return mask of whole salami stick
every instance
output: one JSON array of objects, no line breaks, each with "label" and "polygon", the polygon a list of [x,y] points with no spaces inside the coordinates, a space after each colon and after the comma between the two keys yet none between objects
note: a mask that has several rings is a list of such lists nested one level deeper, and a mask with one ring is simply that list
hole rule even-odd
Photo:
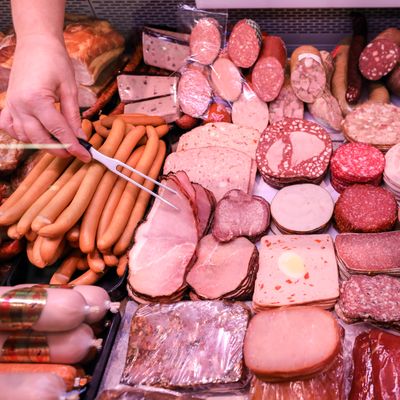
[{"label": "whole salami stick", "polygon": [[[82,117],[85,118],[90,119],[97,115],[105,106],[110,100],[118,90],[117,79],[115,78],[104,90],[93,106],[86,110],[82,113]],[[133,72],[139,64],[141,60],[143,55],[142,46],[138,45],[134,51],[131,58],[122,71],[125,73],[129,72]]]},{"label": "whole salami stick", "polygon": [[396,28],[388,28],[377,36],[372,42],[368,44],[360,55],[359,64],[360,71],[364,77],[370,80],[378,80],[392,71],[400,60],[400,30]]},{"label": "whole salami stick", "polygon": [[293,53],[291,57],[291,85],[297,97],[301,100],[307,103],[311,103],[321,96],[326,84],[326,75],[324,67],[322,63],[320,52],[313,46],[306,45],[298,47]]},{"label": "whole salami stick", "polygon": [[284,74],[287,55],[286,47],[284,42],[279,36],[264,36],[262,48],[260,56],[253,69],[251,77],[252,87],[260,99],[266,102],[272,101],[278,96],[284,82]]},{"label": "whole salami stick", "polygon": [[363,50],[367,42],[367,22],[364,15],[359,13],[352,13],[353,36],[352,37],[349,52],[349,57],[347,69],[347,81],[346,100],[351,104],[357,103],[361,96],[363,79],[358,67],[358,61]]}]

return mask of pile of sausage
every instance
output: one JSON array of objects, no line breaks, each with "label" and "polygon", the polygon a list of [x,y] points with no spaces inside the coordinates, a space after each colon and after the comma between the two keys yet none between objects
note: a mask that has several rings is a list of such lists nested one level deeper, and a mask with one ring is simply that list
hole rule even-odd
[{"label": "pile of sausage", "polygon": [[[45,153],[16,190],[0,207],[0,225],[8,227],[7,235],[11,238],[18,239],[24,237],[28,240],[27,253],[30,262],[40,268],[54,263],[64,255],[68,256],[52,278],[51,283],[58,284],[66,284],[81,271],[85,272],[71,282],[75,284],[91,284],[98,280],[109,267],[117,267],[117,274],[123,276],[127,263],[126,252],[130,244],[137,223],[142,219],[149,201],[150,195],[109,171],[102,165],[94,161],[86,164],[76,159],[55,157]],[[103,154],[117,159],[156,179],[161,168],[166,152],[165,143],[159,139],[170,130],[162,118],[132,115],[106,117],[93,123],[87,120],[83,120],[82,127],[90,143]],[[152,190],[153,184],[131,173],[131,177]]]}]

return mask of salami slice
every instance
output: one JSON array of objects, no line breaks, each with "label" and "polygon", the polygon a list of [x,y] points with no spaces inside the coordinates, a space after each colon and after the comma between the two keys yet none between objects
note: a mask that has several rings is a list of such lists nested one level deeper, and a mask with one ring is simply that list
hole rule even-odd
[{"label": "salami slice", "polygon": [[221,48],[221,36],[219,28],[218,21],[212,18],[201,18],[197,23],[193,29],[190,36],[190,44],[191,58],[198,63],[205,65],[210,65],[217,57]]},{"label": "salami slice", "polygon": [[326,73],[321,58],[320,52],[314,46],[301,46],[294,51],[291,58],[291,84],[296,95],[299,99],[307,103],[311,103],[321,96],[326,84]]},{"label": "salami slice", "polygon": [[389,28],[377,36],[372,42],[368,44],[360,55],[359,64],[359,69],[364,77],[370,80],[378,80],[392,71],[400,59],[400,30],[393,28]]},{"label": "salami slice", "polygon": [[262,40],[261,30],[258,24],[254,21],[250,19],[243,19],[236,23],[229,38],[228,45],[228,50],[229,56],[236,66],[244,68],[249,68],[254,64],[258,57],[261,48]]},{"label": "salami slice", "polygon": [[356,184],[345,189],[339,198],[335,205],[334,216],[337,226],[340,232],[379,232],[388,231],[393,228],[397,218],[397,203],[392,193],[382,187],[378,187],[368,184]]},{"label": "salami slice", "polygon": [[310,121],[286,118],[271,125],[262,133],[257,147],[256,156],[257,167],[264,180],[271,185],[277,187],[281,187],[291,183],[312,182],[320,182],[326,172],[332,152],[332,145],[331,140],[327,132],[319,125]]},{"label": "salami slice", "polygon": [[227,58],[218,58],[212,66],[211,71],[211,81],[216,93],[223,99],[229,101],[234,101],[238,99],[242,91],[242,82],[243,80],[239,70],[231,60]]},{"label": "salami slice", "polygon": [[284,73],[287,56],[287,53],[285,44],[281,38],[277,36],[265,36],[263,39],[263,44],[261,53],[259,58],[253,69],[251,77],[252,87],[261,100],[269,102],[275,99],[278,95],[282,87],[284,80]]},{"label": "salami slice", "polygon": [[212,91],[207,79],[202,72],[196,69],[187,69],[181,76],[178,85],[178,89],[177,91],[179,104],[183,112],[195,118],[202,116],[206,111],[211,101]]}]

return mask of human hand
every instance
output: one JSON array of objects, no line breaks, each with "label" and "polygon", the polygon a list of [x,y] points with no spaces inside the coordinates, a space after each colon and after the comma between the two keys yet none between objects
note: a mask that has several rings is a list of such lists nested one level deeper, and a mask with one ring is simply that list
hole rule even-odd
[{"label": "human hand", "polygon": [[[86,138],[81,128],[81,123],[77,98],[77,87],[74,76],[72,65],[62,40],[48,35],[30,35],[17,40],[17,44],[6,98],[6,105],[0,116],[0,127],[18,140],[37,144],[56,145],[60,143],[66,145],[66,149],[58,148],[47,150],[56,155],[62,157],[73,155],[85,162],[90,161],[91,156],[78,142],[77,137]],[[57,111],[55,107],[55,102],[60,102],[61,110]]]}]

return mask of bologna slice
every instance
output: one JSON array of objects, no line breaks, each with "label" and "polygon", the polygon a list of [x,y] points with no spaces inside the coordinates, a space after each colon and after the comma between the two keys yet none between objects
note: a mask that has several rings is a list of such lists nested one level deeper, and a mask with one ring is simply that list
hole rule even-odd
[{"label": "bologna slice", "polygon": [[344,135],[349,141],[367,143],[372,145],[383,151],[387,151],[391,147],[400,142],[400,108],[391,104],[367,103],[357,107],[350,113],[345,118],[342,126]]},{"label": "bologna slice", "polygon": [[[247,239],[242,237],[234,240],[228,243],[220,243],[211,235],[206,235],[199,243],[197,254],[197,259],[187,276],[187,282],[198,297],[211,300],[216,299],[245,299],[252,293],[258,265],[258,252],[254,244]],[[252,282],[246,286],[246,290],[237,297],[234,294],[247,280],[250,271],[252,271]]]},{"label": "bologna slice", "polygon": [[218,21],[212,18],[201,18],[196,24],[191,33],[190,38],[190,51],[192,60],[201,64],[206,65],[211,65],[218,55],[221,47],[221,36]]},{"label": "bologna slice", "polygon": [[261,133],[268,126],[269,120],[269,112],[267,103],[264,102],[252,91],[245,88],[238,100],[233,103],[232,110],[232,122],[238,125],[256,129]]},{"label": "bologna slice", "polygon": [[392,231],[394,232],[372,233],[345,233],[337,235],[335,239],[335,245],[337,256],[341,261],[349,273],[361,273],[370,274],[375,273],[396,274],[400,274],[400,231]]},{"label": "bologna slice", "polygon": [[338,278],[338,272],[333,243],[329,235],[323,234],[319,235],[284,235],[266,236],[261,239],[259,267],[253,299],[253,305],[256,310],[260,310],[283,306],[313,304],[328,308],[332,307],[339,295]]},{"label": "bologna slice", "polygon": [[271,203],[271,216],[278,228],[282,227],[286,233],[310,233],[315,232],[327,226],[333,214],[334,204],[333,200],[328,192],[320,186],[312,184],[299,184],[285,187],[277,193]]},{"label": "bologna slice", "polygon": [[262,34],[259,25],[254,21],[250,19],[243,19],[236,23],[229,38],[228,45],[228,51],[229,57],[237,67],[245,68],[249,68],[256,62],[261,48],[262,40]]},{"label": "bologna slice", "polygon": [[259,239],[267,230],[270,222],[270,208],[268,203],[264,198],[257,196],[252,196],[240,190],[232,190],[225,195],[217,204],[214,215],[212,230],[213,235],[219,242],[227,242],[240,236],[244,236],[254,241]]},{"label": "bologna slice", "polygon": [[370,80],[378,80],[392,71],[400,59],[400,30],[396,28],[389,28],[381,33],[370,43],[365,47],[359,58],[359,69],[364,77]]},{"label": "bologna slice", "polygon": [[196,69],[188,69],[182,74],[178,84],[178,101],[181,108],[184,113],[196,118],[202,116],[207,110],[211,101],[212,91],[207,79],[203,73]]},{"label": "bologna slice", "polygon": [[214,63],[211,68],[211,78],[212,84],[216,93],[223,99],[231,102],[237,100],[241,94],[242,90],[242,77],[239,70],[232,61],[227,58],[218,58]]},{"label": "bologna slice", "polygon": [[311,103],[321,96],[326,84],[326,73],[321,58],[320,52],[315,47],[306,45],[299,47],[294,51],[291,57],[291,84],[296,95],[299,99],[307,103]]},{"label": "bologna slice", "polygon": [[353,232],[368,233],[388,231],[393,228],[397,219],[397,205],[396,200],[393,194],[384,188],[375,186],[368,184],[355,184],[345,189],[341,194],[335,205],[334,215],[337,226],[340,232]]},{"label": "bologna slice", "polygon": [[293,307],[267,311],[256,314],[251,320],[244,340],[244,356],[246,365],[258,378],[264,381],[276,381],[310,377],[330,367],[339,353],[341,345],[339,325],[331,313],[316,307]]},{"label": "bologna slice", "polygon": [[316,182],[320,182],[327,170],[332,151],[332,142],[327,132],[320,126],[314,122],[297,119],[286,118],[269,126],[261,135],[256,154],[256,159],[258,170],[266,182],[271,185],[277,187],[282,187],[289,183]]},{"label": "bologna slice", "polygon": [[252,87],[260,99],[266,102],[273,101],[278,96],[284,82],[284,75],[287,53],[285,44],[281,38],[277,36],[265,36],[263,39],[263,44],[261,54],[254,67],[251,76]]}]

